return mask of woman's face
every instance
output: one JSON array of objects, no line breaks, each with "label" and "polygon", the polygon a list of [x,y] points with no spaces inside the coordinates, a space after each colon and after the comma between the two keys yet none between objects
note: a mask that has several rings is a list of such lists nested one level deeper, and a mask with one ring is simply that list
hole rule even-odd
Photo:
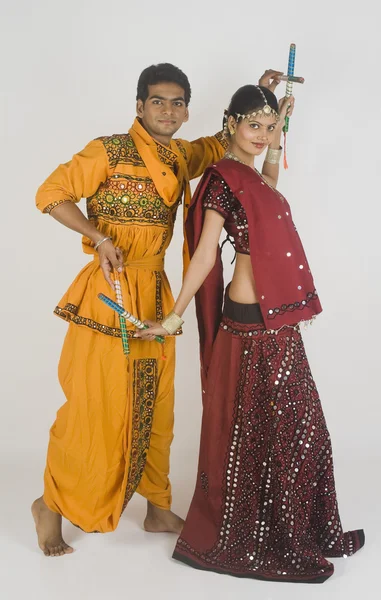
[{"label": "woman's face", "polygon": [[234,130],[234,136],[232,140],[244,153],[255,156],[259,156],[264,150],[273,140],[277,123],[274,115],[257,115],[254,117],[247,118],[241,120],[237,123],[233,117],[229,117],[229,128]]}]

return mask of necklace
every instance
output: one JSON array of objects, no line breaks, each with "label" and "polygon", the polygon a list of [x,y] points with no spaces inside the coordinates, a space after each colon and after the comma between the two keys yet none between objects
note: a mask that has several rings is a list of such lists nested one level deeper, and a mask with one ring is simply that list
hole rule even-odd
[{"label": "necklace", "polygon": [[237,156],[233,153],[229,151],[227,151],[224,156],[225,159],[228,159],[233,160],[251,168],[253,168],[249,165],[243,161]]}]

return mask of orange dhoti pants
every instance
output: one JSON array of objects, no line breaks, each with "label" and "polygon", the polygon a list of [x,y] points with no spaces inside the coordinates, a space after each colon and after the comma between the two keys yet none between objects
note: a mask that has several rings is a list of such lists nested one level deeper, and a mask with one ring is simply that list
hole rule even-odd
[{"label": "orange dhoti pants", "polygon": [[159,343],[130,339],[130,355],[124,356],[120,338],[113,337],[70,322],[59,365],[59,379],[67,400],[57,413],[57,418],[51,429],[46,466],[44,500],[51,510],[59,513],[86,532],[108,532],[114,530],[127,503],[136,491],[157,507],[169,510],[171,505],[171,486],[168,478],[170,446],[173,438],[174,400],[175,338],[167,338],[165,344],[166,360],[162,360],[162,347]]}]

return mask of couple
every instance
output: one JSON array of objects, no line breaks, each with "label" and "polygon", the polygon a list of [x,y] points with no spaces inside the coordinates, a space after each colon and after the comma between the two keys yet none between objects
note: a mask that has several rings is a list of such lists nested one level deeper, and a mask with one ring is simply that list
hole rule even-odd
[{"label": "couple", "polygon": [[[173,389],[175,341],[183,310],[199,287],[197,304],[202,346],[205,411],[199,481],[191,510],[175,555],[197,567],[269,579],[315,580],[330,575],[333,567],[321,557],[354,553],[363,543],[363,533],[342,534],[335,506],[330,448],[313,382],[303,353],[297,322],[319,312],[318,300],[310,282],[304,254],[292,228],[286,203],[273,189],[278,174],[280,130],[287,108],[283,105],[279,121],[277,101],[265,86],[275,89],[279,72],[267,71],[260,81],[261,87],[242,88],[233,99],[226,124],[231,153],[208,172],[190,209],[190,180],[202,174],[207,166],[223,158],[227,142],[221,133],[191,142],[171,138],[187,119],[191,91],[187,76],[171,64],[148,67],[139,78],[137,94],[137,118],[128,133],[93,140],[67,164],[59,166],[39,189],[36,202],[41,211],[83,235],[83,250],[94,258],[77,277],[54,311],[70,323],[59,365],[59,379],[67,399],[51,429],[43,495],[32,506],[40,547],[48,557],[73,552],[61,537],[62,515],[85,531],[112,532],[135,490],[148,500],[145,530],[181,532],[184,522],[170,511],[169,450],[173,433]],[[121,345],[122,324],[96,297],[113,285],[112,272],[119,273],[119,296],[127,310],[149,321],[163,322],[168,336],[165,362],[150,331],[146,340],[135,339],[135,330],[127,329],[131,352],[126,356]],[[174,303],[164,269],[164,254],[171,240],[177,209],[183,196],[187,235],[183,253],[186,268],[193,257],[175,314],[165,319]],[[212,270],[223,222],[233,235],[239,255],[235,278],[226,297],[222,326],[219,330],[222,278],[219,255]],[[247,164],[267,146],[269,151],[261,179]],[[207,383],[217,371],[222,384],[221,374],[230,372],[229,386],[215,387],[212,400]],[[207,524],[199,523],[207,539],[191,539],[192,520],[202,517]],[[291,267],[276,261],[274,239],[279,251],[282,243]],[[229,447],[224,464],[214,458],[217,446],[227,443]],[[86,196],[88,219],[75,205]],[[270,237],[269,227],[281,225],[283,230]],[[293,274],[296,259],[304,269]],[[272,224],[269,211],[275,210],[276,225]],[[198,269],[200,251],[207,257]],[[255,220],[256,235],[248,236]],[[253,197],[269,200],[261,205]],[[247,292],[250,279],[252,298]]]}]

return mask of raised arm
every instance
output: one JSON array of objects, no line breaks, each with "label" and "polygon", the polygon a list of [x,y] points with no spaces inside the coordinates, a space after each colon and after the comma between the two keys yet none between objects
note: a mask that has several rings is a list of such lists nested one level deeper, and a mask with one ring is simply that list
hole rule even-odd
[{"label": "raised arm", "polygon": [[[270,146],[271,149],[277,150],[281,149],[281,140],[285,117],[286,115],[291,116],[294,106],[294,100],[293,96],[288,98],[283,98],[279,103],[279,107],[281,112],[275,136]],[[258,84],[261,86],[266,87],[275,94],[276,89],[280,82],[279,76],[283,75],[283,72],[278,71],[271,69],[267,69],[259,80]],[[269,184],[276,188],[279,176],[279,164],[273,164],[266,161],[263,164],[262,173],[263,177],[267,180]]]},{"label": "raised arm", "polygon": [[[272,143],[270,144],[269,148],[277,150],[281,149],[281,139],[286,115],[291,116],[294,108],[294,97],[282,98],[279,102],[280,116]],[[262,176],[276,189],[278,181],[280,164],[273,164],[265,160],[262,169]]]},{"label": "raised arm", "polygon": [[202,137],[196,140],[189,142],[182,140],[178,140],[178,143],[180,143],[185,151],[187,165],[190,179],[195,179],[202,175],[206,168],[213,163],[218,161],[222,158],[226,151],[228,144],[221,131],[213,136]]}]

